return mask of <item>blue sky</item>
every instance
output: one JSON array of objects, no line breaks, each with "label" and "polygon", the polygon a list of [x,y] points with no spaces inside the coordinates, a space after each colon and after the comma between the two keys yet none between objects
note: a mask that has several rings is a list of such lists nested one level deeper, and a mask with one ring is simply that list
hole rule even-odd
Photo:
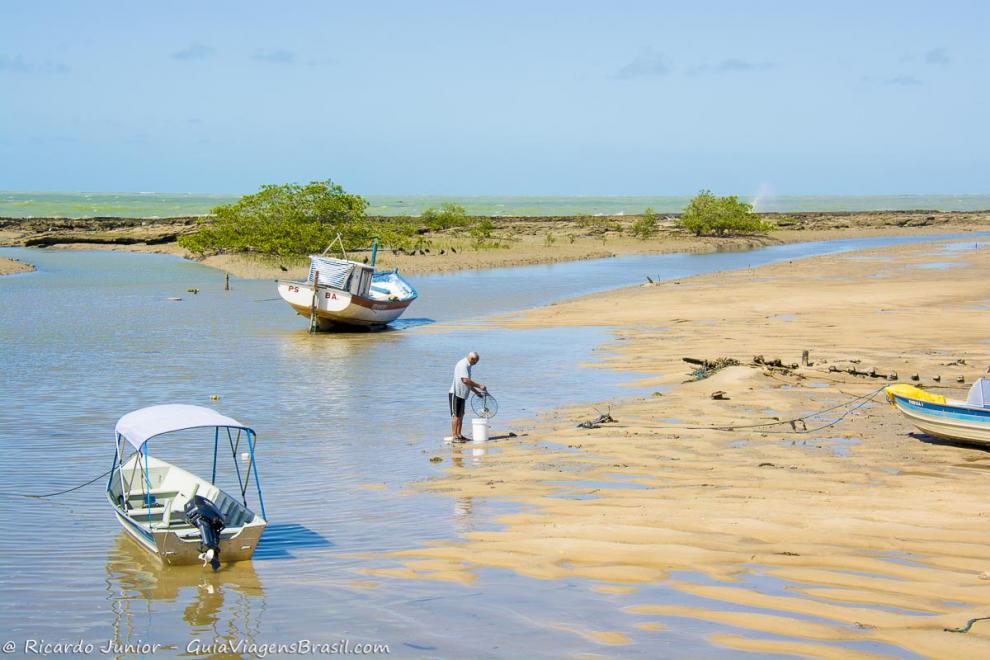
[{"label": "blue sky", "polygon": [[685,194],[706,187],[721,193],[840,194],[990,192],[990,74],[990,4],[979,2],[447,2],[47,2],[7,0],[0,7],[0,190],[251,192],[263,183],[333,178],[349,190],[369,194]]}]

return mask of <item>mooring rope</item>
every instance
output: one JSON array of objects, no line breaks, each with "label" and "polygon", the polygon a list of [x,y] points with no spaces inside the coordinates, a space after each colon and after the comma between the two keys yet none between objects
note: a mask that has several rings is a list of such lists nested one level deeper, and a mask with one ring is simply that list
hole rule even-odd
[{"label": "mooring rope", "polygon": [[[853,412],[866,405],[876,397],[876,395],[888,386],[884,385],[868,393],[818,411],[796,418],[765,423],[741,425],[707,426],[686,426],[682,425],[646,426],[641,428],[661,429],[704,430],[731,431],[751,429],[768,428],[781,425],[790,425],[792,430],[778,431],[767,431],[768,433],[799,434],[813,433],[836,425]],[[810,429],[803,423],[807,420],[831,411],[848,406],[857,402],[859,403],[843,413],[836,419],[826,424]],[[806,427],[802,429],[796,428],[799,422]]]},{"label": "mooring rope", "polygon": [[52,493],[40,494],[32,494],[0,491],[0,496],[34,498],[38,499],[52,497],[64,494],[78,490],[95,482],[110,474],[111,470],[107,471],[96,477],[84,483],[74,487]]}]

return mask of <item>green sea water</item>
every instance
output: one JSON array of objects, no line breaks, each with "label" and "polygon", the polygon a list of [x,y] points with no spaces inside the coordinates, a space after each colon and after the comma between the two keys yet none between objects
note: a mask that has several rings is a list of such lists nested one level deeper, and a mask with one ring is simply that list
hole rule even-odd
[{"label": "green sea water", "polygon": [[[659,212],[672,213],[681,211],[691,196],[494,196],[424,195],[365,195],[370,204],[369,213],[375,215],[417,215],[426,209],[448,201],[461,204],[472,215],[513,216],[597,215],[637,214],[649,207]],[[131,217],[158,217],[204,215],[213,207],[235,201],[237,194],[70,192],[0,192],[0,217],[81,217],[104,216]],[[815,195],[759,197],[740,196],[762,212],[915,210],[974,211],[990,209],[990,194],[960,194],[956,195],[861,195],[849,196]]]}]

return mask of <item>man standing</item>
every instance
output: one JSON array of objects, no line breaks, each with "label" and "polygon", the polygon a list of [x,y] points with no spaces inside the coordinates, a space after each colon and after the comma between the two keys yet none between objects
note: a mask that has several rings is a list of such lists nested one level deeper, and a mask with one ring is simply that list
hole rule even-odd
[{"label": "man standing", "polygon": [[471,379],[471,368],[481,359],[477,352],[472,352],[456,363],[453,380],[448,396],[451,418],[452,441],[460,443],[467,442],[468,438],[462,436],[462,426],[466,400],[472,391],[479,395],[486,390],[486,386]]}]

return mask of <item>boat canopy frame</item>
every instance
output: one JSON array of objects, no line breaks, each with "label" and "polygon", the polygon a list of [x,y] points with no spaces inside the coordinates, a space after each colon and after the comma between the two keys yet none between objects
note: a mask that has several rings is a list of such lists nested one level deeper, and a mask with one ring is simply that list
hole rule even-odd
[{"label": "boat canopy frame", "polygon": [[[141,457],[135,463],[131,476],[132,485],[138,466],[141,466],[146,507],[150,518],[151,492],[148,445],[151,439],[179,431],[203,428],[214,428],[213,460],[210,484],[215,485],[221,433],[221,429],[225,430],[238,481],[242,504],[247,507],[246,494],[253,473],[262,519],[267,519],[255,456],[257,436],[252,429],[209,408],[189,405],[175,404],[148,407],[131,412],[120,419],[115,427],[115,449],[114,460],[107,485],[107,491],[111,491],[115,472],[120,480],[123,511],[128,512],[128,499],[124,482],[123,467],[125,462],[124,449],[124,439],[135,449],[131,455],[137,454]],[[242,475],[237,458],[242,439],[247,439],[249,462],[246,473]]]}]

